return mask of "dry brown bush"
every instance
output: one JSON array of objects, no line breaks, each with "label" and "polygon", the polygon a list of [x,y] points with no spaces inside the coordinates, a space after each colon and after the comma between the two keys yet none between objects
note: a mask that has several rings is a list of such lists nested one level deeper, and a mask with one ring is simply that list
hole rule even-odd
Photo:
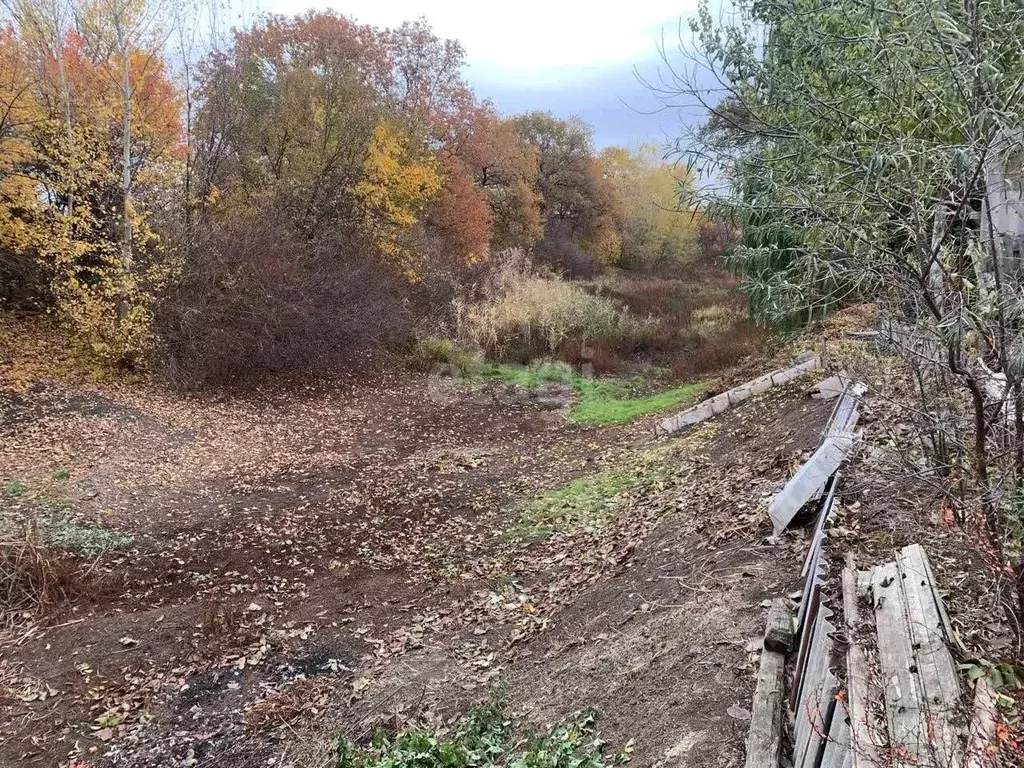
[{"label": "dry brown bush", "polygon": [[715,260],[722,256],[727,250],[738,243],[739,239],[737,230],[726,222],[718,221],[703,220],[698,229],[697,242],[702,260]]},{"label": "dry brown bush", "polygon": [[77,570],[68,559],[45,544],[35,523],[29,521],[18,535],[11,535],[0,541],[0,624],[13,624],[24,614],[43,615],[53,609],[68,597],[77,580]]},{"label": "dry brown bush", "polygon": [[409,288],[403,278],[385,264],[367,243],[338,235],[320,237],[315,243],[295,236],[285,224],[268,217],[255,217],[215,227],[190,245],[184,274],[164,301],[157,319],[169,377],[184,388],[255,384],[267,378],[333,374],[364,365],[375,350],[405,338],[409,332],[409,319],[404,300]]},{"label": "dry brown bush", "polygon": [[544,239],[533,248],[533,255],[538,263],[545,264],[569,278],[581,279],[594,277],[604,271],[605,267],[600,260],[585,251],[574,241],[569,233],[558,227],[549,227],[550,231]]},{"label": "dry brown bush", "polygon": [[720,267],[713,258],[701,257],[671,278],[625,279],[601,280],[594,289],[626,304],[633,314],[656,317],[658,322],[642,336],[636,351],[657,363],[669,366],[677,378],[688,380],[725,369],[763,348],[770,340],[770,332],[749,322],[745,298],[738,290],[737,281]]}]

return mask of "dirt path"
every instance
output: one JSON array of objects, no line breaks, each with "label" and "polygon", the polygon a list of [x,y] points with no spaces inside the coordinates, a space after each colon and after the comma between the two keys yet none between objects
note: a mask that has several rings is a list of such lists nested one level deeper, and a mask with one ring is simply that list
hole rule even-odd
[{"label": "dirt path", "polygon": [[[454,715],[501,680],[508,680],[513,704],[543,722],[588,705],[600,710],[602,731],[613,741],[635,740],[637,765],[731,766],[741,753],[742,707],[753,685],[752,639],[763,622],[762,599],[783,590],[799,569],[796,548],[767,545],[762,502],[782,483],[795,459],[816,445],[830,407],[789,388],[757,399],[678,440],[655,443],[646,424],[597,430],[568,426],[558,414],[478,396],[443,403],[429,396],[422,377],[389,377],[352,388],[311,390],[298,397],[227,403],[130,390],[107,396],[55,388],[0,398],[0,480],[25,486],[4,498],[10,519],[42,512],[76,537],[112,531],[123,551],[107,550],[60,614],[44,625],[22,623],[6,636],[0,676],[0,765],[66,765],[72,757],[88,765],[173,766],[322,765],[333,732],[356,736],[415,717]],[[595,517],[555,513],[552,535],[538,537],[523,527],[517,505],[576,478],[600,497]]]}]

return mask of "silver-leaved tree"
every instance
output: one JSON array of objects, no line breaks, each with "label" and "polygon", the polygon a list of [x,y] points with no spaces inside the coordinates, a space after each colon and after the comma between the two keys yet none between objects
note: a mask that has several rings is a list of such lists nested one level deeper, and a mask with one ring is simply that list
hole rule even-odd
[{"label": "silver-leaved tree", "polygon": [[706,123],[679,142],[706,179],[698,192],[708,210],[733,217],[742,228],[742,241],[728,259],[743,279],[756,319],[775,325],[803,324],[848,301],[871,301],[881,308],[892,342],[910,361],[921,400],[926,442],[935,468],[970,475],[998,569],[1016,580],[1016,617],[1024,603],[1018,517],[1024,479],[1024,301],[1020,247],[1024,221],[1018,210],[1024,153],[1024,6],[1010,0],[742,0],[716,12],[705,1],[683,48],[692,58],[693,67],[671,66],[654,88],[669,104],[684,96],[708,110]]}]

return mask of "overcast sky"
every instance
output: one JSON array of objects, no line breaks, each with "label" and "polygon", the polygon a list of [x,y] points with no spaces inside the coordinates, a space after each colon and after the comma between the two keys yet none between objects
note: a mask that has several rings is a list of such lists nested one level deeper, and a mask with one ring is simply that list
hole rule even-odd
[{"label": "overcast sky", "polygon": [[440,36],[459,40],[465,49],[468,66],[465,74],[479,96],[490,99],[504,113],[513,114],[533,109],[549,110],[564,118],[576,113],[592,126],[598,148],[612,144],[627,145],[645,140],[662,144],[679,134],[679,116],[673,112],[642,114],[658,109],[658,101],[635,79],[632,68],[637,67],[646,78],[656,78],[659,61],[657,47],[663,33],[669,48],[674,48],[680,18],[686,19],[696,10],[697,0],[637,0],[612,4],[604,0],[514,0],[496,3],[449,0],[348,0],[321,2],[260,0],[261,10],[294,15],[310,8],[330,8],[375,26],[391,26],[423,16]]}]

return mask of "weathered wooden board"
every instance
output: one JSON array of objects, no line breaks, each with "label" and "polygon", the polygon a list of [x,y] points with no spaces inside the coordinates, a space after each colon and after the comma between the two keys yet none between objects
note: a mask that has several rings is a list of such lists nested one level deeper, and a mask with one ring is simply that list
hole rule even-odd
[{"label": "weathered wooden board", "polygon": [[837,435],[827,437],[815,453],[794,475],[779,494],[769,504],[768,512],[773,522],[776,536],[782,532],[789,524],[797,513],[819,488],[823,486],[829,478],[839,467],[853,449],[856,440],[850,435]]},{"label": "weathered wooden board", "polygon": [[921,691],[922,710],[927,726],[927,746],[936,764],[942,766],[959,764],[956,753],[957,735],[954,723],[955,710],[961,694],[956,666],[946,643],[945,633],[937,601],[937,593],[923,548],[917,544],[906,547],[898,553],[896,563],[900,575],[905,602],[916,678]]},{"label": "weathered wooden board", "polygon": [[857,768],[875,768],[882,764],[879,759],[879,748],[884,742],[871,705],[872,691],[877,688],[876,679],[871,671],[865,651],[858,639],[861,620],[858,600],[866,592],[858,586],[858,574],[851,560],[843,571],[842,580],[844,622],[847,639],[846,668],[846,699],[850,723],[851,765]]},{"label": "weathered wooden board", "polygon": [[785,598],[777,598],[772,601],[769,611],[763,645],[765,649],[785,654],[792,651],[795,642],[794,617]]},{"label": "weathered wooden board", "polygon": [[908,623],[907,607],[903,598],[902,579],[896,564],[892,562],[875,568],[872,572],[871,586],[878,641],[880,679],[883,689],[890,750],[895,768],[934,766],[929,750],[924,705],[915,672],[916,665]]},{"label": "weathered wooden board", "polygon": [[784,709],[784,677],[785,655],[764,649],[761,655],[758,677],[752,705],[751,720],[746,745],[746,755],[745,768],[778,768],[782,744]]}]

